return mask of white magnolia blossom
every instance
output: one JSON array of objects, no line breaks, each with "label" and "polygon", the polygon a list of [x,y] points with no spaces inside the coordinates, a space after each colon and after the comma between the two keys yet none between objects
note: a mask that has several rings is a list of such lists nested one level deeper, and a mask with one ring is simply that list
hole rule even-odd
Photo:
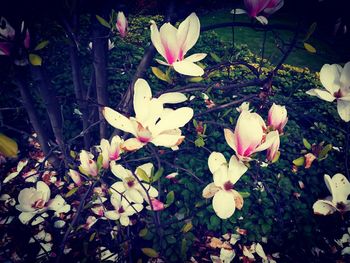
[{"label": "white magnolia blossom", "polygon": [[98,174],[98,170],[96,162],[93,160],[94,156],[91,153],[84,150],[82,150],[79,155],[80,162],[81,164],[79,167],[80,172],[81,172],[86,175],[95,176],[99,175]]},{"label": "white magnolia blossom", "polygon": [[343,174],[337,173],[331,178],[329,175],[325,174],[324,179],[327,187],[331,194],[332,195],[323,200],[319,200],[314,203],[313,208],[314,213],[322,215],[328,215],[338,211],[343,213],[344,212],[350,211],[350,200],[347,199],[350,192],[350,184],[347,178]]},{"label": "white magnolia blossom", "polygon": [[46,215],[42,214],[48,210],[54,210],[57,217],[61,213],[65,213],[69,211],[70,207],[60,195],[56,195],[54,199],[50,200],[51,191],[47,184],[41,181],[36,183],[36,188],[32,187],[23,189],[20,192],[18,198],[18,205],[16,205],[16,209],[20,211],[19,219],[23,224],[27,224],[33,217],[42,213],[41,217],[36,218],[33,223],[36,224],[43,222]]},{"label": "white magnolia blossom", "polygon": [[208,165],[210,170],[213,175],[214,182],[206,186],[203,190],[202,194],[204,198],[209,198],[213,197],[213,209],[219,218],[226,219],[232,216],[236,208],[240,210],[243,206],[243,199],[241,195],[235,190],[233,188],[234,185],[247,170],[246,166],[234,156],[232,156],[228,164],[223,154],[218,152],[213,152],[209,157],[208,161]]},{"label": "white magnolia blossom", "polygon": [[172,66],[180,74],[192,76],[200,76],[204,74],[204,70],[194,63],[206,58],[206,53],[197,53],[185,58],[186,53],[193,47],[199,38],[200,30],[200,22],[196,14],[192,13],[179,25],[178,29],[169,23],[166,23],[161,26],[159,31],[156,24],[152,19],[151,24],[151,41],[158,52],[166,61],[157,60],[157,62],[163,65]]},{"label": "white magnolia blossom", "polygon": [[[152,186],[146,183],[141,182],[145,180],[139,175],[138,169],[142,169],[150,179],[152,168],[153,170],[153,164],[151,163],[144,164],[136,168],[134,175],[130,170],[126,169],[121,165],[113,163],[111,163],[111,170],[113,174],[117,177],[122,180],[115,183],[111,186],[110,190],[115,193],[123,194],[128,201],[133,202],[140,204],[145,200],[149,202],[147,194],[152,198],[156,198],[158,195],[158,191]],[[135,178],[137,176],[141,183]],[[148,192],[146,194],[145,188]]]},{"label": "white magnolia blossom", "polygon": [[130,151],[139,149],[150,142],[157,146],[162,146],[177,149],[177,146],[184,140],[184,136],[181,135],[181,130],[179,129],[189,122],[193,115],[193,110],[188,107],[179,108],[175,110],[168,108],[164,108],[164,104],[174,104],[186,101],[187,99],[184,94],[176,92],[162,94],[159,98],[152,98],[152,92],[147,82],[143,79],[139,79],[135,82],[133,104],[135,113],[135,117],[128,118],[116,111],[108,107],[103,108],[103,114],[108,123],[114,127],[123,131],[133,134],[136,138],[131,138],[125,141],[123,145],[123,149]]},{"label": "white magnolia blossom", "polygon": [[141,211],[143,209],[143,205],[141,204],[131,204],[123,197],[120,194],[116,193],[112,193],[110,201],[114,208],[114,210],[106,211],[105,213],[105,217],[111,220],[119,220],[121,225],[126,226],[130,225],[130,221],[129,217],[136,213]]},{"label": "white magnolia blossom", "polygon": [[124,140],[119,137],[117,135],[112,138],[111,142],[105,139],[101,139],[100,145],[98,147],[100,150],[103,158],[102,165],[104,169],[110,168],[109,167],[109,162],[113,160],[117,160],[120,159],[120,155],[122,152],[122,147]]},{"label": "white magnolia blossom", "polygon": [[344,68],[337,64],[331,64],[333,65],[326,64],[321,68],[320,75],[320,80],[322,84],[326,90],[316,89],[312,89],[307,91],[306,93],[312,96],[316,96],[321,99],[330,102],[337,101],[337,107],[338,113],[342,120],[346,122],[350,122],[350,62],[347,62],[344,66]]}]

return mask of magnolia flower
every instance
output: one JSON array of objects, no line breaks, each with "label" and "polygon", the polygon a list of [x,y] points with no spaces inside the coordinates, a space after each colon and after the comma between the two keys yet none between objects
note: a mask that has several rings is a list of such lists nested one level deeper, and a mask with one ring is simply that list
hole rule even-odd
[{"label": "magnolia flower", "polygon": [[[113,191],[123,195],[128,200],[131,202],[139,203],[139,204],[143,203],[144,199],[149,199],[145,190],[146,189],[150,198],[154,198],[158,196],[158,191],[153,187],[146,183],[143,183],[144,179],[139,175],[138,169],[142,169],[145,174],[150,178],[151,174],[151,170],[153,169],[153,164],[149,163],[143,165],[136,168],[134,176],[131,171],[118,164],[111,163],[111,170],[113,174],[117,177],[122,180],[113,184],[111,187],[111,191]],[[135,178],[136,176],[139,180],[139,181]],[[141,183],[138,182],[141,181]]]},{"label": "magnolia flower", "polygon": [[232,156],[228,165],[223,154],[218,152],[214,152],[209,156],[208,163],[209,169],[213,175],[214,182],[207,185],[203,190],[202,194],[204,198],[209,198],[213,197],[213,209],[219,218],[226,219],[232,216],[236,208],[240,210],[243,206],[243,198],[237,191],[233,189],[234,184],[238,181],[241,176],[247,171],[247,167],[240,161],[234,156]]},{"label": "magnolia flower", "polygon": [[47,210],[47,204],[50,198],[51,193],[50,189],[47,184],[41,181],[36,183],[36,188],[33,187],[22,189],[19,194],[18,199],[19,204],[15,206],[17,210],[21,211],[21,214],[19,215],[19,219],[23,224],[27,224],[35,215],[43,213]]},{"label": "magnolia flower", "polygon": [[97,164],[96,163],[93,159],[94,156],[90,153],[84,150],[83,149],[79,155],[79,156],[81,164],[79,167],[79,169],[82,173],[86,175],[97,176],[98,172]]},{"label": "magnolia flower", "polygon": [[130,221],[129,216],[131,216],[136,213],[140,212],[143,208],[142,204],[131,204],[124,198],[119,194],[112,193],[110,200],[114,208],[114,210],[108,211],[105,212],[105,217],[111,220],[119,220],[121,225],[126,226],[130,225]]},{"label": "magnolia flower", "polygon": [[342,213],[350,210],[350,200],[347,200],[348,196],[350,193],[350,184],[347,178],[343,174],[337,173],[331,178],[329,175],[325,174],[324,178],[327,188],[331,192],[331,196],[330,196],[323,200],[319,200],[314,203],[313,208],[315,214],[328,215],[338,211]]},{"label": "magnolia flower", "polygon": [[17,165],[16,171],[13,172],[8,175],[3,181],[4,184],[13,179],[20,173],[27,164],[28,163],[28,159],[24,159],[20,161],[19,161]]},{"label": "magnolia flower", "polygon": [[350,62],[347,62],[344,66],[344,68],[337,64],[331,64],[333,65],[326,64],[321,68],[320,75],[320,80],[322,84],[326,90],[316,89],[312,89],[307,91],[306,93],[312,96],[316,96],[321,99],[330,102],[337,100],[337,107],[338,113],[342,119],[346,122],[350,122]]},{"label": "magnolia flower", "polygon": [[280,140],[279,136],[278,136],[267,150],[267,160],[269,161],[273,161],[278,156],[279,152]]},{"label": "magnolia flower", "polygon": [[70,211],[71,207],[70,205],[66,203],[66,202],[62,197],[61,195],[56,195],[55,198],[49,201],[47,207],[50,210],[54,210],[55,212],[55,216],[59,217],[60,213],[66,213]]},{"label": "magnolia flower", "polygon": [[199,61],[205,58],[206,54],[202,53],[194,54],[186,58],[184,58],[188,50],[192,48],[198,40],[200,32],[200,23],[196,14],[192,13],[179,25],[178,29],[169,23],[163,24],[159,31],[155,22],[152,19],[150,28],[151,30],[151,41],[158,52],[166,61],[157,60],[157,62],[163,65],[172,66],[178,73],[191,76],[200,76],[204,74],[204,70],[193,62]]},{"label": "magnolia flower", "polygon": [[143,79],[138,79],[135,84],[134,91],[134,97],[133,102],[135,114],[137,116],[128,118],[116,111],[108,107],[104,107],[103,114],[108,123],[114,127],[129,133],[133,134],[136,138],[131,138],[125,141],[123,145],[123,149],[130,151],[139,149],[150,142],[157,146],[161,146],[175,148],[182,142],[185,137],[181,135],[181,131],[179,128],[184,126],[193,117],[193,110],[188,107],[184,107],[174,110],[162,107],[164,103],[179,103],[184,101],[187,99],[184,94],[175,92],[162,94],[159,98],[152,98],[151,90],[147,82]]},{"label": "magnolia flower", "polygon": [[247,161],[251,160],[251,155],[256,152],[262,151],[270,147],[279,137],[278,131],[272,131],[267,134],[265,133],[266,129],[266,126],[262,118],[256,113],[251,113],[248,111],[242,111],[237,121],[236,127],[234,132],[228,129],[224,129],[225,139],[229,146],[235,151],[237,156],[240,160]]},{"label": "magnolia flower", "polygon": [[68,174],[76,185],[79,186],[83,185],[82,184],[81,176],[80,176],[79,172],[78,172],[74,170],[70,169],[68,173]]},{"label": "magnolia flower", "polygon": [[121,37],[125,37],[127,32],[128,21],[127,20],[123,12],[118,12],[117,18],[116,27],[119,32],[121,36]]},{"label": "magnolia flower", "polygon": [[287,113],[285,106],[276,105],[274,102],[268,113],[268,126],[271,126],[274,130],[278,130],[280,134],[283,133],[283,129],[285,126],[288,120]]},{"label": "magnolia flower", "polygon": [[102,165],[105,170],[109,167],[109,162],[112,160],[116,160],[120,159],[120,155],[122,152],[122,145],[124,141],[118,136],[114,136],[111,141],[111,143],[110,144],[108,140],[104,139],[101,140],[99,147],[102,153],[103,160]]}]

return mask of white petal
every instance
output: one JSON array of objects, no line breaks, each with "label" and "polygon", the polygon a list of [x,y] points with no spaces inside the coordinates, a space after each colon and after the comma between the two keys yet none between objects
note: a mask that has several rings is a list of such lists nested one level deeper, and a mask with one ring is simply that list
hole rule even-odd
[{"label": "white petal", "polygon": [[244,9],[240,9],[239,8],[231,10],[231,12],[229,13],[238,15],[241,14],[246,14],[247,13]]},{"label": "white petal", "polygon": [[266,17],[264,16],[256,16],[258,17],[254,17],[263,25],[267,25],[268,23],[268,21]]},{"label": "white petal", "polygon": [[177,33],[177,39],[180,46],[180,60],[182,54],[182,58],[187,52],[187,51],[193,47],[197,41],[199,37],[200,31],[200,22],[196,14],[195,13],[191,13],[182,23],[180,23]]},{"label": "white petal", "polygon": [[133,201],[133,202],[141,204],[144,200],[142,196],[139,191],[138,191],[135,189],[128,189],[125,193],[126,197],[129,201],[129,202]]},{"label": "white petal", "polygon": [[344,67],[341,73],[340,79],[340,83],[341,87],[348,87],[349,89],[350,85],[350,62],[347,62],[344,66]]},{"label": "white petal", "polygon": [[234,133],[229,129],[224,129],[224,136],[227,143],[236,153],[237,151],[237,147],[236,145]]},{"label": "white petal", "polygon": [[202,196],[205,198],[210,198],[214,196],[221,188],[217,187],[214,183],[211,183],[209,184],[204,188],[202,192]]},{"label": "white petal", "polygon": [[128,226],[130,223],[129,217],[125,215],[121,215],[120,220],[121,225],[126,226]]},{"label": "white petal", "polygon": [[313,208],[314,213],[317,214],[324,215],[328,215],[333,213],[337,210],[336,209],[332,204],[330,201],[326,200],[318,200],[318,201],[314,203]]},{"label": "white petal", "polygon": [[150,87],[147,82],[144,79],[140,78],[135,82],[134,89],[134,93],[133,104],[136,117],[137,120],[142,123],[145,119],[147,119],[149,111],[149,103],[152,97],[152,95]]},{"label": "white petal", "polygon": [[155,136],[159,134],[164,131],[169,130],[180,128],[187,124],[193,116],[193,111],[191,108],[187,107],[183,107],[173,111],[166,115],[166,118],[162,118],[156,125],[153,131],[152,130],[152,135]]},{"label": "white petal", "polygon": [[192,62],[197,62],[205,58],[208,55],[205,53],[195,53],[197,54],[193,54],[185,58],[184,60]]},{"label": "white petal", "polygon": [[170,66],[170,64],[161,60],[157,59],[154,59],[160,64],[166,66]]},{"label": "white petal", "polygon": [[224,188],[223,187],[223,186],[228,180],[229,182],[228,173],[228,169],[227,165],[223,165],[213,173],[213,178],[214,184],[218,187]]},{"label": "white petal", "polygon": [[35,213],[27,212],[22,212],[19,216],[19,220],[20,220],[22,224],[28,224],[28,223],[35,215]]},{"label": "white petal", "polygon": [[13,172],[8,175],[3,181],[4,184],[13,179],[20,173],[16,171],[17,172]]},{"label": "white petal", "polygon": [[331,194],[332,192],[333,199],[333,203],[343,202],[344,204],[347,200],[348,195],[349,197],[350,191],[350,184],[348,180],[343,174],[337,173],[332,178],[333,188]]},{"label": "white petal", "polygon": [[112,165],[111,168],[112,173],[117,177],[123,180],[128,177],[132,176],[131,172],[123,167],[122,165],[118,164],[114,165]]},{"label": "white petal", "polygon": [[350,101],[341,100],[337,100],[337,107],[338,113],[342,120],[346,122],[349,122],[350,120]]},{"label": "white petal", "polygon": [[265,142],[258,147],[256,148],[254,152],[257,152],[265,150],[271,146],[274,143],[278,140],[279,140],[279,134],[277,130],[276,131],[272,131],[267,134]]},{"label": "white petal", "polygon": [[180,143],[184,137],[184,136],[173,134],[162,133],[153,138],[151,142],[155,145],[157,146],[170,147],[170,148],[177,145],[179,141]]},{"label": "white petal", "polygon": [[212,152],[209,157],[208,159],[208,163],[209,169],[213,174],[223,165],[225,165],[226,167],[227,163],[226,160],[223,154],[219,152]]},{"label": "white petal", "polygon": [[266,260],[267,258],[267,257],[263,249],[263,248],[260,243],[257,243],[255,247],[255,250],[256,252],[261,258]]},{"label": "white petal", "polygon": [[187,98],[184,94],[177,92],[169,92],[171,93],[166,93],[159,96],[158,100],[160,100],[163,104],[167,103],[176,104],[174,103],[179,103],[183,102],[187,100]]},{"label": "white petal", "polygon": [[37,191],[40,191],[42,193],[42,197],[45,202],[46,203],[50,198],[51,193],[50,189],[47,184],[42,181],[38,181],[36,185]]},{"label": "white petal", "polygon": [[102,112],[105,118],[109,124],[116,128],[121,130],[132,134],[136,136],[136,134],[134,128],[134,127],[129,119],[118,112],[108,107],[104,107]]},{"label": "white petal", "polygon": [[240,178],[247,170],[248,169],[243,163],[243,162],[238,160],[236,156],[233,155],[230,160],[229,164],[228,173],[228,177],[231,182],[231,183],[235,184]]},{"label": "white petal", "polygon": [[181,74],[191,76],[201,76],[204,74],[204,70],[200,67],[192,62],[185,60],[181,61],[180,61],[173,63],[174,70]]},{"label": "white petal", "polygon": [[318,89],[314,89],[314,93],[315,93],[317,97],[323,100],[330,102],[334,101],[335,97],[327,91]]},{"label": "white petal", "polygon": [[135,172],[136,174],[136,170],[139,168],[143,170],[147,175],[149,178],[151,175],[152,171],[154,167],[152,163],[148,163],[141,165],[136,168]]},{"label": "white petal", "polygon": [[226,219],[232,216],[235,210],[235,202],[233,194],[229,192],[223,191],[219,191],[214,195],[213,202],[213,208],[218,217],[222,219]]},{"label": "white petal", "polygon": [[160,34],[157,26],[155,22],[152,19],[150,28],[151,30],[151,39],[152,43],[160,55],[161,54],[165,59],[165,53],[163,45],[161,41]]},{"label": "white petal", "polygon": [[139,141],[139,140],[135,138],[131,138],[129,139],[128,139],[123,143],[122,148],[127,151],[134,151],[142,148],[145,144]]},{"label": "white petal", "polygon": [[120,214],[115,211],[106,211],[104,214],[106,218],[110,219],[111,220],[118,220],[120,218]]},{"label": "white petal", "polygon": [[339,90],[339,86],[340,76],[342,69],[340,65],[334,64],[331,65],[327,64],[323,65],[323,66],[320,71],[320,80],[323,86],[332,94],[333,94]]}]

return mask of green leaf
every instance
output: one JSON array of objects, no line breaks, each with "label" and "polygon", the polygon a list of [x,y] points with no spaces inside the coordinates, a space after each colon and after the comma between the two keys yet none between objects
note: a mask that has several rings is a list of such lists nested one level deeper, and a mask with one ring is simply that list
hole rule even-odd
[{"label": "green leaf", "polygon": [[311,144],[306,140],[308,139],[303,138],[303,143],[306,149],[311,150]]},{"label": "green leaf", "polygon": [[332,144],[327,144],[320,152],[318,156],[318,159],[324,159],[327,155],[330,150],[332,150],[332,146],[333,148]]},{"label": "green leaf", "polygon": [[167,194],[166,199],[166,205],[169,206],[173,203],[175,198],[174,191],[171,191]]},{"label": "green leaf", "polygon": [[189,83],[190,82],[197,83],[202,81],[204,79],[201,77],[192,77],[188,78]]},{"label": "green leaf", "polygon": [[293,164],[297,166],[303,166],[305,161],[305,159],[303,156],[298,158],[294,160],[293,159]]},{"label": "green leaf", "polygon": [[30,53],[32,54],[29,54],[29,59],[30,63],[34,66],[41,66],[42,64],[42,58],[38,55],[34,54]]},{"label": "green leaf", "polygon": [[194,118],[193,120],[193,124],[195,128],[199,125],[198,124],[196,120]]},{"label": "green leaf", "polygon": [[151,69],[154,75],[159,79],[164,81],[168,83],[171,83],[172,82],[168,75],[167,75],[161,70],[157,67],[151,67]]},{"label": "green leaf", "polygon": [[148,231],[148,229],[146,228],[144,228],[140,230],[139,235],[141,237],[145,237],[147,235]]},{"label": "green leaf", "polygon": [[93,241],[95,237],[97,232],[95,232],[91,234],[89,240],[89,242],[92,242]]},{"label": "green leaf", "polygon": [[136,175],[142,180],[148,183],[150,182],[150,179],[147,174],[143,169],[139,168],[137,168],[136,171]]},{"label": "green leaf", "polygon": [[110,29],[112,27],[110,25],[105,19],[98,15],[96,15],[97,20],[101,23],[100,24]]},{"label": "green leaf", "polygon": [[102,154],[100,154],[97,159],[97,168],[99,172],[103,164],[103,158]]},{"label": "green leaf", "polygon": [[36,51],[40,50],[46,47],[49,43],[49,42],[50,41],[46,40],[41,42],[33,49]]},{"label": "green leaf", "polygon": [[190,222],[188,222],[183,226],[182,231],[184,233],[186,233],[190,231],[193,227],[191,220]]},{"label": "green leaf", "polygon": [[67,198],[73,195],[79,188],[80,187],[74,187],[76,188],[72,188],[65,196]]},{"label": "green leaf", "polygon": [[203,147],[205,145],[205,141],[204,141],[203,137],[199,136],[195,141],[195,146],[198,147]]},{"label": "green leaf", "polygon": [[142,252],[149,257],[153,258],[157,258],[159,256],[157,251],[156,251],[152,248],[141,248]]},{"label": "green leaf", "polygon": [[187,242],[185,238],[183,238],[181,242],[181,256],[182,258],[186,258],[187,248],[188,250],[187,243]]},{"label": "green leaf", "polygon": [[316,50],[311,44],[304,42],[304,47],[308,52],[312,53],[316,53]]},{"label": "green leaf", "polygon": [[214,53],[211,52],[210,55],[213,60],[218,63],[220,63],[222,61],[221,58]]},{"label": "green leaf", "polygon": [[302,41],[305,41],[309,39],[314,32],[317,26],[317,23],[315,22],[311,24],[306,35],[305,36],[304,40]]},{"label": "green leaf", "polygon": [[171,244],[175,244],[177,240],[176,239],[173,235],[170,235],[166,237],[167,243]]},{"label": "green leaf", "polygon": [[242,197],[243,198],[247,198],[251,195],[250,194],[249,192],[239,192],[239,193]]},{"label": "green leaf", "polygon": [[152,182],[156,182],[162,175],[164,171],[164,168],[162,167],[160,167],[152,178]]},{"label": "green leaf", "polygon": [[215,228],[216,227],[220,224],[220,220],[218,216],[214,215],[213,214],[210,218],[210,222],[211,226]]}]

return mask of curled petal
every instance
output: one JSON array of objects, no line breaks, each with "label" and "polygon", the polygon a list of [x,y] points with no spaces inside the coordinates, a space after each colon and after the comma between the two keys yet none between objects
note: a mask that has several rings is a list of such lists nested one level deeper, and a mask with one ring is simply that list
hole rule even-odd
[{"label": "curled petal", "polygon": [[202,195],[204,198],[211,198],[222,188],[217,187],[214,183],[212,183],[208,184],[203,190]]},{"label": "curled petal", "polygon": [[319,200],[313,204],[313,210],[315,214],[324,215],[328,215],[333,213],[337,210],[336,209],[330,201],[326,200]]},{"label": "curled petal", "polygon": [[202,68],[190,61],[185,60],[181,60],[183,61],[180,61],[173,63],[174,70],[181,74],[191,76],[201,76],[204,74],[204,70]]}]

